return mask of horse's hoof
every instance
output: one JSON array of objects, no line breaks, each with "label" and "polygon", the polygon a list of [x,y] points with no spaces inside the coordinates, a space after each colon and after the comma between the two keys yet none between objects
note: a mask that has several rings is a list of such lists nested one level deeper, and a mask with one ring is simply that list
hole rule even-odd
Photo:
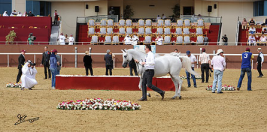
[{"label": "horse's hoof", "polygon": [[182,99],[182,96],[180,96],[179,99]]},{"label": "horse's hoof", "polygon": [[172,99],[176,99],[177,97],[178,96],[174,96],[173,98],[172,96]]},{"label": "horse's hoof", "polygon": [[150,93],[148,93],[147,96],[150,97],[151,97]]}]

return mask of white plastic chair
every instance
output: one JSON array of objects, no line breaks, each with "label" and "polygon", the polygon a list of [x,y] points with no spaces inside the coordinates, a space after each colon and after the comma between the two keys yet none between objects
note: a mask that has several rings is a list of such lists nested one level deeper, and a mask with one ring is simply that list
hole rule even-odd
[{"label": "white plastic chair", "polygon": [[196,30],[196,34],[200,35],[204,33],[203,32],[202,28],[197,28]]},{"label": "white plastic chair", "polygon": [[114,20],[110,19],[107,21],[108,25],[109,26],[113,26],[113,21]]},{"label": "white plastic chair", "polygon": [[175,39],[177,39],[176,42],[176,44],[182,44],[183,42],[183,36],[179,36]]},{"label": "white plastic chair", "polygon": [[190,38],[189,36],[184,36],[184,44],[190,44],[191,43]]},{"label": "white plastic chair", "polygon": [[157,28],[157,34],[163,34],[163,28]]},{"label": "white plastic chair", "polygon": [[92,44],[98,44],[98,36],[92,36],[91,43]]},{"label": "white plastic chair", "polygon": [[149,18],[147,21],[146,19],[146,26],[152,26],[152,22]]},{"label": "white plastic chair", "polygon": [[190,26],[190,21],[191,20],[188,19],[184,20],[184,26]]},{"label": "white plastic chair", "polygon": [[151,42],[151,36],[145,36],[144,44],[145,43],[146,44],[150,44]]},{"label": "white plastic chair", "polygon": [[106,28],[100,28],[100,34],[106,34]]},{"label": "white plastic chair", "polygon": [[132,26],[132,20],[128,19],[126,21],[126,26]]},{"label": "white plastic chair", "polygon": [[107,28],[107,34],[113,34],[113,28]]},{"label": "white plastic chair", "polygon": [[190,28],[183,28],[183,33],[186,34],[190,34],[189,29]]},{"label": "white plastic chair", "polygon": [[197,44],[203,44],[204,40],[203,36],[197,36]]},{"label": "white plastic chair", "polygon": [[126,31],[127,34],[132,34],[133,32],[132,33],[132,28],[127,28]]},{"label": "white plastic chair", "polygon": [[95,28],[89,28],[88,34],[95,34]]},{"label": "white plastic chair", "polygon": [[89,26],[95,26],[95,20],[91,19],[89,21]]},{"label": "white plastic chair", "polygon": [[101,22],[101,26],[106,26],[107,25],[107,21],[103,19],[104,20],[101,20],[100,24]]},{"label": "white plastic chair", "polygon": [[125,28],[119,28],[119,34],[125,34]]},{"label": "white plastic chair", "polygon": [[199,25],[197,26],[204,26],[204,23],[203,19],[199,19],[197,24]]},{"label": "white plastic chair", "polygon": [[170,44],[171,42],[171,37],[169,36],[165,36],[164,39],[164,44]]},{"label": "white plastic chair", "polygon": [[152,34],[151,28],[149,27],[150,28],[146,28],[145,31],[146,34]]},{"label": "white plastic chair", "polygon": [[171,20],[167,19],[166,21],[165,19],[165,26],[171,26]]},{"label": "white plastic chair", "polygon": [[138,21],[138,25],[140,26],[144,26],[144,21],[145,20],[141,19],[139,20]]},{"label": "white plastic chair", "polygon": [[105,44],[111,44],[112,43],[111,36],[105,36]]},{"label": "white plastic chair", "polygon": [[158,26],[164,26],[164,20],[160,19],[158,21]]},{"label": "white plastic chair", "polygon": [[181,19],[177,20],[177,26],[183,26],[183,21],[184,20]]},{"label": "white plastic chair", "polygon": [[176,28],[176,34],[181,35],[182,33],[182,28]]},{"label": "white plastic chair", "polygon": [[170,28],[164,28],[164,34],[171,34],[171,32]]},{"label": "white plastic chair", "polygon": [[113,43],[114,44],[118,44],[119,42],[119,36],[113,36],[112,44]]},{"label": "white plastic chair", "polygon": [[119,26],[125,26],[125,21],[126,20],[123,19],[119,20]]},{"label": "white plastic chair", "polygon": [[144,34],[144,28],[139,28],[138,31],[139,34]]}]

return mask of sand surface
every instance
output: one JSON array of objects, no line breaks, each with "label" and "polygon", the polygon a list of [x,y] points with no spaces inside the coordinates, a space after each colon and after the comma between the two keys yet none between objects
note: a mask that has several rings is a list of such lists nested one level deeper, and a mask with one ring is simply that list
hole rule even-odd
[{"label": "sand surface", "polygon": [[[5,88],[5,84],[9,82],[15,82],[17,72],[17,68],[0,68],[0,102],[2,103],[0,109],[0,131],[48,131],[52,132],[61,131],[90,131],[94,132],[99,131],[107,131],[111,132],[116,131],[122,132],[131,131],[140,131],[144,132],[149,131],[203,131],[248,131],[267,132],[267,70],[263,70],[264,78],[257,78],[258,74],[256,70],[253,70],[252,89],[250,92],[246,90],[247,77],[245,77],[242,86],[241,91],[228,91],[221,94],[215,94],[205,90],[207,85],[211,85],[213,80],[213,76],[210,80],[208,84],[197,80],[198,88],[187,88],[187,83],[185,79],[183,82],[182,100],[177,99],[173,100],[171,98],[175,93],[171,91],[166,92],[166,98],[162,101],[160,97],[154,92],[149,92],[153,95],[145,102],[140,102],[136,101],[141,97],[141,91],[105,91],[83,90],[51,90],[51,80],[44,80],[43,68],[37,68],[38,72],[37,77],[38,85],[35,86],[34,90],[22,90],[14,88]],[[89,98],[95,98],[97,97],[106,99],[112,98],[135,101],[139,103],[143,109],[136,111],[82,111],[78,110],[72,111],[65,111],[56,109],[57,104],[61,101],[82,99]],[[227,69],[224,73],[223,80],[223,84],[233,85],[236,87],[241,70],[235,70]],[[27,115],[27,119],[38,117],[40,119],[32,123],[25,122],[15,126],[14,124],[17,120],[17,114]],[[62,68],[61,74],[71,75],[74,74],[85,74],[84,68]],[[113,72],[114,75],[129,75],[129,69],[115,69]],[[93,70],[95,75],[104,75],[104,68],[97,68]],[[185,75],[184,69],[180,75]],[[199,69],[196,70],[200,73]]]}]

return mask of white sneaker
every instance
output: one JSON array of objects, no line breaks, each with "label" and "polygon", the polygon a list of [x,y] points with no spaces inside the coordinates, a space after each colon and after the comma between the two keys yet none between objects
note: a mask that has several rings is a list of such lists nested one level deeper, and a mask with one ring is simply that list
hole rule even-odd
[{"label": "white sneaker", "polygon": [[52,87],[53,91],[55,88],[56,87]]}]

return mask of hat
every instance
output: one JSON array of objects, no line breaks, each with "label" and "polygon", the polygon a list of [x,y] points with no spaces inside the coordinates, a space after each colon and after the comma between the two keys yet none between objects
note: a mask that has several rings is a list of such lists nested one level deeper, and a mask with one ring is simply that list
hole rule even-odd
[{"label": "hat", "polygon": [[260,48],[258,48],[258,50],[263,50]]},{"label": "hat", "polygon": [[189,55],[190,53],[190,51],[186,51],[186,54]]},{"label": "hat", "polygon": [[202,48],[202,52],[205,52],[205,48]]},{"label": "hat", "polygon": [[22,50],[20,51],[26,53],[26,50]]},{"label": "hat", "polygon": [[89,53],[89,51],[86,51],[85,54],[88,55]]},{"label": "hat", "polygon": [[53,53],[58,52],[55,48],[54,50],[52,50]]},{"label": "hat", "polygon": [[108,48],[107,53],[110,53],[110,50]]},{"label": "hat", "polygon": [[250,51],[250,48],[246,48],[246,51]]},{"label": "hat", "polygon": [[217,51],[217,55],[218,54],[225,52],[221,49],[218,49]]}]

